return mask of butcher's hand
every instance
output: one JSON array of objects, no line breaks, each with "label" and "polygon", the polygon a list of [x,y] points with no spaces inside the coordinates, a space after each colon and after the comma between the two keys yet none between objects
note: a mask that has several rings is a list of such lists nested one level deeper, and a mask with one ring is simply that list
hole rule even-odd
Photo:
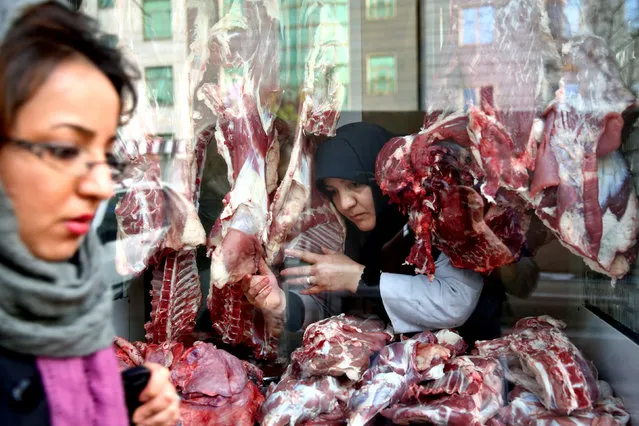
[{"label": "butcher's hand", "polygon": [[349,291],[355,293],[357,290],[362,274],[364,270],[364,266],[354,261],[344,254],[338,253],[322,247],[323,254],[318,254],[306,251],[292,250],[286,250],[286,254],[300,259],[311,265],[288,268],[282,271],[281,276],[294,277],[287,282],[292,285],[308,285],[309,287],[299,293],[310,295],[325,292]]},{"label": "butcher's hand", "polygon": [[139,426],[175,426],[179,419],[180,415],[180,399],[175,388],[170,381],[170,373],[168,369],[161,365],[154,363],[145,363],[144,366],[150,370],[151,374],[149,382],[140,395],[140,400],[143,405],[137,408],[133,415],[133,422]]},{"label": "butcher's hand", "polygon": [[285,294],[279,285],[276,278],[264,260],[260,259],[258,270],[259,275],[246,276],[242,282],[242,289],[249,302],[258,308],[262,313],[266,323],[266,327],[273,336],[279,336],[282,330],[284,325],[286,302]]}]

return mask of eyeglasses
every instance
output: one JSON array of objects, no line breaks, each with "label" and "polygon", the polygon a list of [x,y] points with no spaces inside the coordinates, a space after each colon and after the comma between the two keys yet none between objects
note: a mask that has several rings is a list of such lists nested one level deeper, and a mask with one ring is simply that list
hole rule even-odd
[{"label": "eyeglasses", "polygon": [[129,166],[129,163],[120,161],[112,154],[106,154],[106,161],[94,161],[90,160],[90,154],[85,150],[79,147],[59,142],[33,142],[25,140],[15,139],[6,139],[5,141],[12,144],[33,154],[51,167],[59,171],[78,177],[84,177],[96,166],[104,164],[110,168],[112,180],[117,183],[123,178]]}]

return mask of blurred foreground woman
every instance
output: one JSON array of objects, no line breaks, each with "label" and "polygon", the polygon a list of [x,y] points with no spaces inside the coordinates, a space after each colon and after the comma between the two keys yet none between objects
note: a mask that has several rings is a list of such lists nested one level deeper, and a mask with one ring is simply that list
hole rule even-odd
[{"label": "blurred foreground woman", "polygon": [[[136,98],[126,65],[118,51],[104,46],[99,42],[96,24],[84,15],[74,12],[60,2],[19,1],[3,0],[0,10],[0,387],[0,417],[2,425],[85,425],[124,426],[129,423],[119,369],[112,347],[112,293],[98,275],[100,248],[98,238],[90,233],[91,221],[100,203],[113,195],[113,182],[122,168],[110,154],[121,116],[132,111]],[[132,418],[137,425],[173,426],[179,417],[179,398],[169,380],[168,370],[156,364],[146,364],[151,371],[151,380],[140,396],[142,404]]]}]

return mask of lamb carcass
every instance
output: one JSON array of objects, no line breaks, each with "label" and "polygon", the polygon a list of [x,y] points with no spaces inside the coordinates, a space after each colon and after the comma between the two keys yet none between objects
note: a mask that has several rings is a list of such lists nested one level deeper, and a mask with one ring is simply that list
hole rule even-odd
[{"label": "lamb carcass", "polygon": [[[214,328],[225,342],[235,344],[244,343],[253,348],[258,357],[273,357],[276,353],[272,332],[261,319],[261,312],[247,300],[242,289],[242,281],[258,273],[258,268],[263,259],[269,203],[269,191],[273,190],[276,166],[266,161],[279,149],[273,123],[281,92],[278,81],[279,69],[278,49],[279,29],[279,11],[277,1],[249,1],[242,5],[236,2],[229,13],[218,22],[212,32],[212,55],[220,65],[238,67],[244,71],[236,85],[233,81],[217,84],[205,84],[202,93],[217,116],[217,128],[215,134],[219,152],[226,160],[231,191],[224,199],[224,209],[210,233],[208,244],[211,261],[211,286],[207,302]],[[272,289],[271,297],[284,301],[278,286]]]}]

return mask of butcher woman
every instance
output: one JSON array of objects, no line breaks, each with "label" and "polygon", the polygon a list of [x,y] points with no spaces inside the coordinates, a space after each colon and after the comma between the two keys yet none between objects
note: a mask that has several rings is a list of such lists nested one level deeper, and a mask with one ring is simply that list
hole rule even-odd
[{"label": "butcher woman", "polygon": [[[0,411],[2,425],[67,426],[89,425],[124,426],[129,424],[119,368],[112,347],[112,296],[109,285],[95,274],[101,262],[98,238],[89,232],[92,219],[100,203],[113,195],[113,178],[121,169],[110,153],[126,98],[135,101],[134,88],[119,52],[104,46],[97,38],[97,28],[93,21],[57,2],[42,3],[32,0],[3,0],[0,7]],[[179,398],[169,379],[169,370],[156,364],[146,364],[151,372],[150,381],[140,396],[141,405],[134,413],[133,420],[137,425],[173,426],[179,417]]]},{"label": "butcher woman", "polygon": [[[468,343],[500,336],[500,317],[504,291],[499,280],[486,280],[478,272],[454,267],[447,256],[433,247],[436,270],[432,283],[426,276],[415,274],[414,268],[403,264],[415,239],[407,225],[407,218],[384,197],[375,178],[374,168],[377,155],[385,144],[394,136],[380,126],[367,123],[353,123],[338,128],[336,136],[319,145],[315,159],[315,183],[320,190],[329,196],[337,210],[346,220],[347,230],[344,254],[324,250],[323,254],[291,250],[286,253],[303,261],[307,265],[288,268],[280,272],[293,285],[307,284],[306,295],[324,292],[345,292],[377,302],[376,313],[390,321],[396,333],[404,333],[443,328],[457,328]],[[536,280],[533,263],[524,263],[504,268],[494,274],[505,276],[522,275],[518,269],[524,269],[524,280]]]}]

